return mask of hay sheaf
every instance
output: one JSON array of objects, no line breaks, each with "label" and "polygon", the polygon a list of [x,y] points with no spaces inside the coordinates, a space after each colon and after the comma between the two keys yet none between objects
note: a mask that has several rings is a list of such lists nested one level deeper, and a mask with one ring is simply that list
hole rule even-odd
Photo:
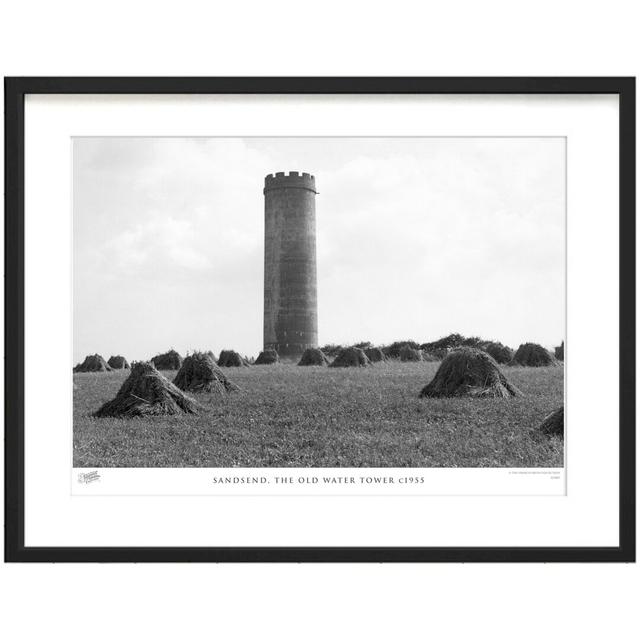
[{"label": "hay sheaf", "polygon": [[267,365],[276,364],[280,362],[279,354],[273,349],[267,349],[260,352],[254,364],[259,365]]},{"label": "hay sheaf", "polygon": [[466,338],[460,334],[454,333],[434,341],[420,344],[420,349],[432,352],[439,352],[444,354],[442,357],[446,356],[449,351],[462,346],[476,346],[474,345],[465,345]]},{"label": "hay sheaf", "polygon": [[558,363],[552,354],[549,353],[545,348],[538,344],[532,343],[521,344],[509,364],[532,367],[556,366]]},{"label": "hay sheaf", "polygon": [[550,436],[559,436],[564,438],[564,405],[547,416],[538,429],[542,434]]},{"label": "hay sheaf", "polygon": [[83,362],[75,366],[73,370],[75,372],[106,372],[113,371],[112,367],[106,362],[102,356],[98,354],[88,355]]},{"label": "hay sheaf", "polygon": [[235,367],[250,366],[248,362],[238,353],[232,350],[221,350],[218,360],[218,367]]},{"label": "hay sheaf", "polygon": [[494,342],[490,341],[482,344],[481,348],[489,354],[499,364],[507,364],[512,360],[514,353],[512,349],[499,342]]},{"label": "hay sheaf", "polygon": [[207,353],[196,352],[191,355],[186,357],[173,382],[175,386],[184,391],[218,393],[222,395],[226,393],[239,390],[239,387],[228,379],[214,361],[212,357]]},{"label": "hay sheaf", "polygon": [[152,362],[138,362],[133,364],[130,375],[125,381],[114,398],[106,403],[94,413],[95,418],[110,417],[126,418],[150,416],[175,415],[183,413],[194,414],[200,408],[197,402],[173,384],[156,369]]},{"label": "hay sheaf", "polygon": [[436,361],[441,361],[454,349],[446,348],[422,348],[423,354],[427,354]]},{"label": "hay sheaf", "polygon": [[331,344],[327,344],[319,349],[329,358],[333,358],[337,356],[337,355],[343,347],[342,345]]},{"label": "hay sheaf", "polygon": [[374,363],[386,361],[386,357],[382,349],[375,347],[370,347],[365,349],[365,354],[373,364]]},{"label": "hay sheaf", "polygon": [[389,345],[383,346],[382,349],[383,352],[387,358],[395,359],[400,357],[400,351],[403,347],[407,346],[413,349],[419,349],[420,345],[416,342],[412,340],[405,340],[403,341],[397,341]]},{"label": "hay sheaf", "polygon": [[404,345],[404,346],[400,348],[399,353],[400,360],[403,362],[417,362],[422,361],[422,351],[418,349],[415,349],[408,345]]},{"label": "hay sheaf", "polygon": [[471,347],[462,347],[454,350],[444,359],[431,382],[423,388],[418,397],[422,398],[457,397],[467,396],[474,397],[507,398],[522,395],[520,391],[505,378],[494,359],[482,350]]},{"label": "hay sheaf", "polygon": [[363,350],[355,347],[348,347],[341,350],[329,367],[364,367],[370,365],[371,363]]},{"label": "hay sheaf", "polygon": [[556,347],[555,348],[555,358],[560,361],[564,361],[564,341],[562,341],[561,345]]},{"label": "hay sheaf", "polygon": [[303,353],[299,362],[298,361],[298,366],[327,366],[329,363],[329,359],[321,349],[317,348],[307,348]]},{"label": "hay sheaf", "polygon": [[154,356],[151,360],[156,368],[159,370],[179,370],[183,362],[183,358],[178,352],[171,348],[168,352]]},{"label": "hay sheaf", "polygon": [[114,369],[130,369],[130,366],[126,358],[120,355],[111,356],[107,362],[109,366]]}]

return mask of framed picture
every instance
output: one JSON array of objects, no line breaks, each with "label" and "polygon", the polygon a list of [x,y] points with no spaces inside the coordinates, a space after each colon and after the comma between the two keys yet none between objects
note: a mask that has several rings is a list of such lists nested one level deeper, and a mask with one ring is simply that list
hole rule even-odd
[{"label": "framed picture", "polygon": [[629,78],[290,78],[5,78],[6,308],[6,560],[11,561],[118,562],[374,562],[635,561],[635,79]]}]

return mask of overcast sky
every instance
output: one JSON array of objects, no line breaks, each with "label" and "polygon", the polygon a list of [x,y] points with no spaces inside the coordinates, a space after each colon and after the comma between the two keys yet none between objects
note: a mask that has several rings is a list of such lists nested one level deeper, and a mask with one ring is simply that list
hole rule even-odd
[{"label": "overcast sky", "polygon": [[565,140],[561,138],[80,138],[74,140],[74,362],[90,353],[121,354],[130,359],[146,359],[173,346],[184,354],[187,350],[232,348],[251,356],[262,348],[263,289],[264,175],[278,171],[301,170],[316,175],[319,328],[319,343],[350,343],[366,339],[381,344],[404,338],[427,342],[453,332],[499,340],[513,347],[530,340],[551,347],[564,339],[565,223]]}]

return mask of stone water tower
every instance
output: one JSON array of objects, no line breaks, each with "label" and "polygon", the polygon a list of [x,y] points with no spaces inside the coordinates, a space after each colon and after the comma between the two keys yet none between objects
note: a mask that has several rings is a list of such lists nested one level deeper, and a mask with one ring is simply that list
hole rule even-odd
[{"label": "stone water tower", "polygon": [[287,176],[283,171],[265,177],[265,244],[264,287],[264,349],[275,349],[281,357],[297,357],[308,347],[317,347],[317,287],[315,217],[315,177],[307,173],[290,172]]}]

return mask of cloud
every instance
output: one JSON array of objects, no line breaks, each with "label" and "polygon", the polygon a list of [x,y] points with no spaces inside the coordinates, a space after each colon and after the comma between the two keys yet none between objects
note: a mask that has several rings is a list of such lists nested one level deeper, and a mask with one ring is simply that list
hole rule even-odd
[{"label": "cloud", "polygon": [[[560,139],[310,139],[299,138],[257,139],[224,138],[80,139],[74,142],[74,328],[77,357],[104,344],[104,350],[125,351],[133,359],[172,345],[176,348],[230,346],[252,354],[262,346],[263,176],[274,171],[311,171],[317,178],[317,227],[320,336],[322,342],[364,339],[382,342],[408,336],[429,340],[454,330],[490,336],[515,344],[529,339],[549,344],[561,341],[564,324],[564,142]],[[116,317],[129,319],[123,327],[104,318],[105,307]]]},{"label": "cloud", "polygon": [[157,270],[159,264],[165,269],[207,270],[211,268],[211,262],[198,245],[198,235],[192,222],[185,220],[176,220],[172,218],[167,218],[150,221],[119,233],[112,239],[106,240],[105,251],[109,256],[113,270],[121,275],[132,270],[138,270],[146,267]]}]

